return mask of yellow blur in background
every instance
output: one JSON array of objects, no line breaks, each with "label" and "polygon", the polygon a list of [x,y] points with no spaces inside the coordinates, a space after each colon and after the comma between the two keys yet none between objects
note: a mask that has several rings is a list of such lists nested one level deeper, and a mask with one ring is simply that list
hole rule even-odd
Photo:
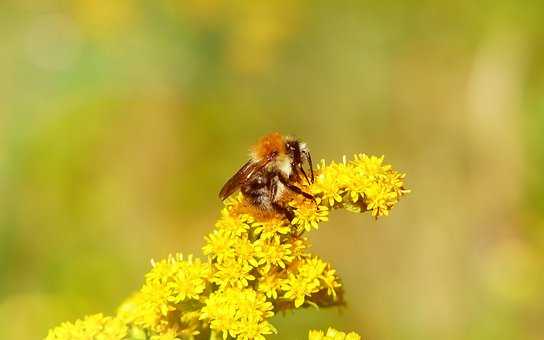
[{"label": "yellow blur in background", "polygon": [[0,2],[0,251],[0,339],[39,339],[60,322],[99,312],[113,314],[117,306],[141,285],[150,261],[177,252],[201,254],[200,247],[220,212],[217,192],[227,178],[246,161],[248,148],[259,136],[272,131],[295,135],[308,143],[315,159],[333,160],[358,152],[386,156],[386,161],[407,175],[407,185],[412,191],[388,217],[375,221],[370,216],[333,212],[330,222],[312,235],[313,252],[334,264],[343,280],[348,306],[340,310],[306,310],[273,317],[279,332],[273,339],[303,339],[308,329],[336,328],[356,331],[368,339],[540,339],[544,338],[544,47],[544,4],[513,1],[386,1],[330,2],[325,1],[117,0],[34,1],[8,0]]}]

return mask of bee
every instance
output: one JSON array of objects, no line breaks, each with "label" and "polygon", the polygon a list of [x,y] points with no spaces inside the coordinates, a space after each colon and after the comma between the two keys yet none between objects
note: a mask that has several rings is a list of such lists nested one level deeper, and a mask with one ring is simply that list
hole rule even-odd
[{"label": "bee", "polygon": [[[315,202],[314,196],[302,190],[297,184],[302,182],[303,177],[309,185],[314,182],[313,166],[310,152],[306,144],[292,137],[284,136],[278,133],[271,133],[261,138],[251,149],[250,158],[224,185],[219,193],[219,199],[224,200],[239,189],[247,201],[253,206],[263,211],[280,213],[290,220],[294,217],[292,210],[282,201],[287,191],[300,195]],[[309,167],[309,178],[304,168],[305,162]]]}]

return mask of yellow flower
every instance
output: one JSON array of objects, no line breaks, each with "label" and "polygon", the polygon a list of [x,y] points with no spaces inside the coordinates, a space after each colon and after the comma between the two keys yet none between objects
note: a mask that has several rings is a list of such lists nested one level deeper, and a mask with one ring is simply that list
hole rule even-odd
[{"label": "yellow flower", "polygon": [[235,215],[231,214],[227,208],[223,208],[221,212],[221,217],[215,225],[218,229],[223,231],[227,235],[240,236],[246,232],[251,227],[247,222],[248,220],[247,215]]},{"label": "yellow flower", "polygon": [[365,198],[367,191],[373,187],[375,183],[370,177],[363,173],[357,171],[353,168],[350,168],[350,171],[345,174],[350,177],[349,184],[346,190],[349,194],[350,202],[355,203],[359,202],[361,198]]},{"label": "yellow flower", "polygon": [[206,286],[206,281],[210,278],[211,267],[209,263],[204,263],[199,259],[194,260],[192,255],[188,256],[187,260],[184,260],[182,254],[176,254],[158,262],[152,261],[153,268],[146,276],[146,283],[153,283],[158,286],[162,285],[169,290],[169,299],[173,302],[178,303],[188,298],[197,299],[199,294],[202,293]]},{"label": "yellow flower", "polygon": [[187,299],[198,299],[199,295],[203,292],[206,287],[206,282],[210,275],[211,269],[209,263],[202,263],[199,258],[193,261],[192,257],[189,257],[188,261],[178,262],[178,269],[173,276],[173,280],[167,284],[172,290],[170,301],[178,303]]},{"label": "yellow flower", "polygon": [[369,156],[365,154],[356,154],[353,159],[350,163],[354,165],[355,169],[366,175],[370,177],[375,176],[379,176],[384,174],[391,170],[391,165],[383,165],[384,156],[379,157],[375,156]]},{"label": "yellow flower", "polygon": [[305,203],[292,202],[291,205],[297,208],[294,211],[295,216],[291,223],[296,226],[299,232],[306,231],[311,231],[311,229],[318,229],[319,223],[323,221],[328,221],[328,215],[329,211],[327,206],[321,205],[316,205],[312,202],[303,202]]},{"label": "yellow flower", "polygon": [[343,202],[343,196],[345,189],[346,176],[347,166],[344,159],[343,163],[336,163],[332,161],[330,165],[326,165],[325,161],[322,159],[318,165],[317,175],[314,182],[311,187],[311,193],[320,197],[323,201],[325,203],[332,207],[337,203]]},{"label": "yellow flower", "polygon": [[303,264],[299,266],[298,271],[299,275],[306,278],[309,281],[319,281],[319,290],[327,289],[327,295],[332,296],[335,300],[337,293],[336,289],[341,287],[341,283],[340,283],[336,274],[336,270],[332,269],[330,264],[327,263],[317,257],[312,257],[314,258],[307,259]]},{"label": "yellow flower", "polygon": [[[349,163],[351,170],[349,174],[349,178],[347,190],[353,203],[359,203],[359,207],[356,205],[348,205],[347,208],[356,211],[362,207],[371,212],[372,216],[376,217],[381,216],[387,216],[390,210],[398,201],[401,196],[409,192],[403,188],[403,180],[405,175],[394,171],[390,165],[383,165],[384,157],[368,156],[364,154],[359,154],[354,156],[354,160]],[[364,202],[358,202],[361,198]]]},{"label": "yellow flower", "polygon": [[247,235],[238,240],[234,245],[234,257],[240,262],[245,265],[249,264],[254,267],[258,267],[262,262],[262,261],[257,260],[257,252],[256,248],[253,244],[247,237]]},{"label": "yellow flower", "polygon": [[252,289],[228,288],[211,294],[205,302],[205,306],[202,308],[200,318],[210,320],[210,328],[214,331],[222,333],[225,339],[228,335],[244,339],[264,339],[263,335],[270,334],[276,330],[265,320],[273,315],[272,311],[273,307],[271,303],[266,301],[265,295],[256,292]]},{"label": "yellow flower", "polygon": [[327,263],[326,263],[317,257],[313,257],[304,261],[299,267],[298,270],[299,275],[303,276],[309,280],[318,280],[321,275],[327,266]]},{"label": "yellow flower", "polygon": [[140,326],[158,331],[163,330],[164,327],[167,327],[167,317],[168,313],[175,310],[175,308],[170,302],[172,299],[172,289],[166,285],[156,281],[148,281],[142,288],[139,293],[138,302],[139,300],[139,312],[135,320],[135,324]]},{"label": "yellow flower", "polygon": [[218,332],[223,332],[224,338],[228,335],[230,331],[236,327],[237,323],[236,317],[237,301],[234,301],[234,297],[233,288],[228,289],[215,292],[210,295],[205,301],[205,305],[201,310],[200,319],[206,319],[210,321],[210,328]]},{"label": "yellow flower", "polygon": [[265,294],[268,298],[277,299],[278,297],[278,292],[281,288],[282,280],[280,276],[279,272],[269,272],[265,275],[261,276],[258,282],[257,289],[260,292]]},{"label": "yellow flower", "polygon": [[341,286],[335,274],[335,270],[331,269],[329,264],[316,257],[311,257],[302,260],[295,273],[289,273],[289,277],[282,282],[281,289],[285,292],[283,297],[294,302],[296,309],[306,302],[313,304],[315,303],[307,300],[313,294],[325,289],[327,290],[327,295],[332,296],[335,300],[337,294],[336,289]]},{"label": "yellow flower", "polygon": [[294,238],[291,241],[291,252],[294,259],[301,259],[308,256],[310,255],[305,251],[310,247],[310,244],[307,237],[301,236],[300,237]]},{"label": "yellow flower", "polygon": [[237,303],[238,307],[237,312],[237,317],[242,320],[247,319],[260,321],[272,317],[274,314],[272,310],[274,305],[267,301],[265,295],[259,293],[252,289],[245,289],[240,292],[239,298],[241,299]]},{"label": "yellow flower", "polygon": [[187,336],[198,334],[198,329],[202,326],[198,320],[198,314],[195,315],[195,308],[198,308],[198,300],[208,285],[211,274],[211,264],[194,258],[190,254],[185,260],[180,253],[157,262],[152,261],[153,269],[146,276],[146,281],[141,290],[122,304],[118,311],[118,318],[127,324],[134,325],[132,332],[139,330],[151,332],[149,334],[166,336],[175,328],[175,336]]},{"label": "yellow flower", "polygon": [[55,328],[49,331],[46,340],[59,340],[84,339],[110,340],[123,339],[127,334],[128,327],[119,318],[105,317],[101,314],[96,314],[85,317],[83,320],[78,320],[73,323],[66,322]]},{"label": "yellow flower", "polygon": [[289,277],[283,282],[281,287],[285,292],[283,296],[286,299],[294,301],[295,309],[303,305],[305,301],[305,298],[311,296],[312,293],[319,291],[319,280],[310,280],[303,276],[299,275],[289,274]]},{"label": "yellow flower", "polygon": [[263,340],[265,339],[264,335],[273,334],[271,333],[276,333],[276,329],[268,322],[247,322],[243,323],[241,322],[236,331],[237,339],[244,340],[248,340],[252,339],[257,340]]},{"label": "yellow flower", "polygon": [[165,332],[160,334],[152,335],[150,338],[150,340],[177,340],[181,339],[179,338],[176,330],[174,329],[170,329]]},{"label": "yellow flower", "polygon": [[318,167],[318,176],[310,188],[312,193],[330,207],[342,207],[353,212],[362,212],[369,210],[374,217],[387,216],[390,210],[398,201],[401,196],[411,191],[403,188],[405,175],[393,170],[391,166],[383,164],[384,157],[368,156],[364,154],[358,154],[349,162],[344,158],[342,163],[332,163],[327,166],[323,160]]},{"label": "yellow flower", "polygon": [[336,289],[341,287],[342,286],[340,282],[339,283],[338,278],[336,275],[336,269],[332,269],[328,268],[330,269],[325,270],[323,274],[320,277],[324,285],[327,289],[327,294],[335,299],[336,299],[337,293]]},{"label": "yellow flower", "polygon": [[376,186],[366,191],[366,195],[367,209],[371,212],[372,216],[376,217],[382,215],[387,216],[391,207],[397,203],[397,196],[396,192],[390,192],[388,187],[382,186]]},{"label": "yellow flower", "polygon": [[239,261],[233,259],[229,259],[215,265],[217,269],[211,281],[215,283],[222,289],[229,287],[235,287],[242,288],[248,286],[249,281],[255,280],[255,277],[250,273],[253,268],[247,263],[243,263]]},{"label": "yellow flower", "polygon": [[310,330],[308,338],[310,340],[360,340],[361,338],[357,333],[351,332],[347,334],[339,331],[333,328],[329,327],[325,335],[322,331]]},{"label": "yellow flower", "polygon": [[234,256],[233,246],[236,240],[235,238],[231,238],[229,234],[222,230],[214,230],[209,236],[205,237],[206,242],[207,242],[203,249],[204,254],[209,256],[213,259],[215,259],[220,263],[226,258],[230,258]]},{"label": "yellow flower", "polygon": [[168,281],[175,273],[177,268],[170,259],[165,259],[158,262],[151,260],[152,270],[145,275],[146,281],[156,281],[164,283]]},{"label": "yellow flower", "polygon": [[323,331],[315,330],[310,330],[308,336],[308,340],[323,340],[325,337],[325,335]]},{"label": "yellow flower", "polygon": [[279,238],[281,237],[277,236],[270,240],[260,240],[256,242],[256,250],[257,254],[261,259],[264,264],[263,271],[265,273],[269,271],[272,266],[277,266],[281,268],[285,268],[286,264],[292,261],[293,257],[291,254],[291,244],[281,243]]},{"label": "yellow flower", "polygon": [[290,226],[286,223],[284,219],[273,218],[269,220],[259,221],[254,222],[252,225],[254,228],[254,235],[259,237],[261,239],[271,239],[275,237],[275,236],[284,235],[288,234],[290,230]]}]

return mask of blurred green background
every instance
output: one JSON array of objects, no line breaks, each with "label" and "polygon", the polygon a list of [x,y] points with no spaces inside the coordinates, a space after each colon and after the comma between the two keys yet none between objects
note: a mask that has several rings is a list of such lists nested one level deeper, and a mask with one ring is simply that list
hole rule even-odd
[{"label": "blurred green background", "polygon": [[407,186],[413,190],[388,217],[380,220],[338,212],[312,236],[313,251],[334,264],[343,279],[349,304],[344,310],[305,310],[272,319],[280,333],[273,339],[303,339],[310,328],[334,327],[359,331],[367,339],[544,339],[544,34],[544,2],[508,1],[330,1],[106,0],[46,1],[2,0],[0,10],[0,339],[40,339],[51,326],[95,312],[114,313],[116,306],[141,284],[150,261],[178,251],[199,254],[204,235],[211,230],[221,206],[216,193],[227,178],[246,160],[248,147],[261,135],[273,131],[296,135],[309,144],[315,158],[333,160],[357,152],[382,155],[396,168],[407,173]]}]

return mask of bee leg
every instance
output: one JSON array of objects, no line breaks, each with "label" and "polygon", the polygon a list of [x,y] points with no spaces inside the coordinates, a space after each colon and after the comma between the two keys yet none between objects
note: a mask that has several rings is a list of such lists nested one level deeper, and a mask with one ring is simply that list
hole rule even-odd
[{"label": "bee leg", "polygon": [[282,177],[280,176],[279,178],[280,182],[290,190],[305,197],[305,198],[310,199],[316,203],[315,197],[312,195],[303,191],[303,190],[296,186],[290,183]]},{"label": "bee leg", "polygon": [[311,176],[311,182],[314,183],[315,177],[314,179],[314,174],[312,160],[311,155],[309,151],[306,152],[307,160],[309,165]]},{"label": "bee leg", "polygon": [[283,215],[290,221],[294,218],[294,214],[291,209],[288,208],[281,204],[276,200],[276,196],[278,188],[278,182],[275,180],[271,180],[269,186],[270,198],[270,202],[272,202],[272,208],[277,212]]}]

